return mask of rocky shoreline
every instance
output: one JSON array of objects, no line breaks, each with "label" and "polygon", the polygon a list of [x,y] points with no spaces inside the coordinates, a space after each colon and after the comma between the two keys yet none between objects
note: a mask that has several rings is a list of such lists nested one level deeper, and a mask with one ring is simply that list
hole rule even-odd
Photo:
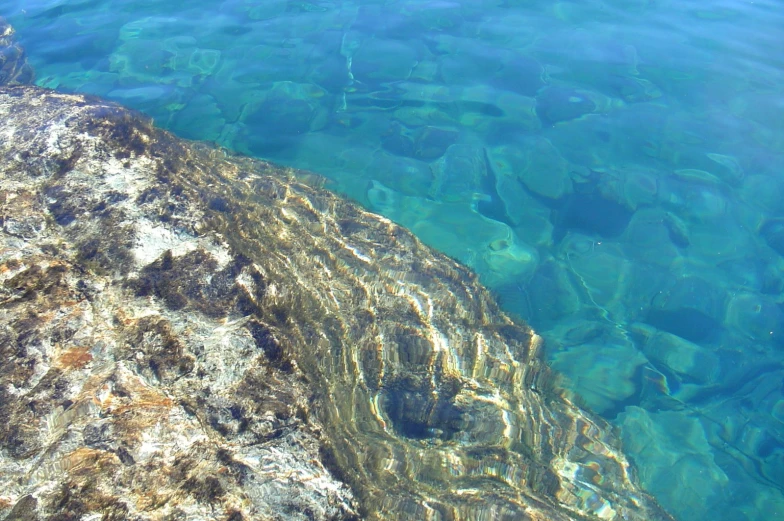
[{"label": "rocky shoreline", "polygon": [[[542,360],[539,339],[529,328],[508,318],[467,268],[428,248],[399,226],[323,189],[300,173],[178,138],[153,126],[147,118],[100,99],[20,85],[0,87],[0,314],[0,515],[8,519],[282,519],[290,520],[411,519],[662,520],[671,518],[636,486],[631,469],[609,424],[581,410],[553,387],[554,377]],[[3,62],[3,71],[28,71],[21,49]],[[31,72],[3,74],[23,84]],[[1,44],[13,48],[9,31]]]}]

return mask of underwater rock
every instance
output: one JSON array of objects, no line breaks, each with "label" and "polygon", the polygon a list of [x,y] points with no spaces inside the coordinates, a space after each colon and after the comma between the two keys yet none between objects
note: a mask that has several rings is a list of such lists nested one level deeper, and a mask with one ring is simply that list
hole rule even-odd
[{"label": "underwater rock", "polygon": [[625,251],[626,256],[637,261],[669,268],[673,261],[681,257],[678,247],[688,247],[688,231],[679,225],[682,221],[670,213],[658,208],[644,208],[635,212],[620,239]]},{"label": "underwater rock", "polygon": [[708,340],[719,332],[725,312],[724,291],[719,285],[698,276],[683,275],[672,278],[667,287],[662,289],[652,300],[645,322],[659,329],[673,334],[695,343]]},{"label": "underwater rock", "polygon": [[738,292],[732,294],[728,299],[726,314],[724,323],[733,328],[757,344],[764,344],[770,342],[781,343],[784,335],[784,314],[779,303],[769,297],[751,292]]},{"label": "underwater rock", "polygon": [[375,178],[385,185],[402,194],[414,196],[428,191],[433,184],[433,172],[428,164],[412,158],[392,154],[382,149],[373,152],[372,159],[367,169],[373,172]]},{"label": "underwater rock", "polygon": [[550,257],[543,260],[527,284],[521,284],[514,280],[514,294],[510,293],[512,288],[497,288],[504,306],[517,312],[542,329],[555,327],[566,317],[572,317],[581,312],[582,304],[576,283],[571,275],[567,264],[563,261]]},{"label": "underwater rock", "polygon": [[483,201],[441,202],[428,198],[403,195],[377,181],[372,181],[367,193],[367,200],[372,208],[414,232],[418,238],[428,245],[467,265],[479,273],[483,284],[493,289],[504,284],[517,283],[528,279],[535,270],[538,263],[538,254],[535,249],[518,239],[511,227],[505,223],[485,216],[475,209]]},{"label": "underwater rock", "polygon": [[565,199],[564,203],[555,215],[554,220],[553,238],[555,242],[560,242],[568,232],[573,231],[580,232],[605,238],[614,238],[620,236],[626,229],[634,213],[624,206],[614,201],[604,198],[601,194],[592,192],[576,192]]},{"label": "underwater rock", "polygon": [[532,138],[525,141],[525,147],[503,145],[486,149],[489,162],[498,177],[504,177],[516,178],[532,193],[543,198],[548,201],[562,199],[573,192],[569,161],[563,158],[549,140],[545,138]]},{"label": "underwater rock", "polygon": [[684,218],[699,222],[707,222],[714,221],[726,215],[729,198],[726,188],[720,180],[711,174],[700,170],[692,169],[682,169],[674,172],[669,177],[663,178],[660,187],[660,200],[663,206],[670,208]]},{"label": "underwater rock", "polygon": [[14,29],[0,17],[0,85],[9,85],[28,84],[33,82],[34,74],[32,67],[27,63],[25,51],[13,41]]},{"label": "underwater rock", "polygon": [[545,126],[551,126],[558,123],[572,120],[597,111],[598,107],[596,103],[586,91],[581,91],[559,86],[554,86],[543,89],[537,96],[537,102],[536,111]]},{"label": "underwater rock", "polygon": [[175,138],[139,116],[108,102],[26,86],[0,89],[2,131],[0,175],[0,336],[0,514],[151,519],[165,516],[290,519],[544,519],[671,520],[633,481],[633,472],[608,424],[580,410],[556,389],[553,375],[541,359],[540,340],[530,329],[509,319],[465,267],[429,249],[406,230],[337,196],[292,178],[291,171]]},{"label": "underwater rock", "polygon": [[634,264],[626,259],[620,246],[616,243],[596,240],[590,236],[570,231],[564,238],[557,250],[559,258],[563,258],[586,295],[585,301],[590,302],[601,309],[612,314],[617,311],[621,316],[625,311],[625,302],[628,298],[629,285],[633,280]]},{"label": "underwater rock", "polygon": [[784,180],[780,180],[776,176],[761,174],[750,176],[746,178],[739,192],[739,198],[744,202],[760,210],[768,215],[776,217],[784,216]]},{"label": "underwater rock", "polygon": [[418,55],[410,46],[391,38],[379,37],[363,40],[351,61],[351,70],[357,81],[373,85],[391,81],[399,81],[408,79],[417,64]]},{"label": "underwater rock", "polygon": [[635,76],[618,74],[607,78],[608,86],[620,97],[627,103],[644,102],[660,98],[663,94],[662,90],[654,83],[646,79]]},{"label": "underwater rock", "polygon": [[675,335],[641,324],[633,324],[632,329],[642,339],[639,343],[644,354],[653,361],[662,364],[677,375],[681,380],[692,381],[709,385],[717,381],[721,370],[719,357],[708,348],[700,346]]},{"label": "underwater rock", "polygon": [[431,164],[433,183],[427,194],[437,201],[453,202],[462,201],[471,201],[481,190],[482,181],[487,177],[486,159],[484,151],[481,147],[464,144],[454,144],[449,146],[443,156]]},{"label": "underwater rock", "polygon": [[405,157],[409,157],[424,161],[430,161],[440,158],[457,139],[459,132],[453,129],[430,126],[421,127],[413,130],[405,127],[397,122],[393,122],[382,138],[382,147],[389,152]]},{"label": "underwater rock", "polygon": [[720,465],[709,456],[711,448],[706,434],[704,425],[699,416],[689,411],[672,411],[650,412],[635,406],[630,406],[617,418],[624,434],[624,440],[635,454],[634,458],[645,471],[639,476],[651,489],[656,491],[677,514],[680,519],[688,519],[704,504],[717,504],[717,495],[722,491],[731,489],[733,484]]},{"label": "underwater rock", "polygon": [[595,342],[589,342],[561,350],[552,356],[552,363],[554,368],[563,372],[570,380],[570,385],[583,402],[596,411],[611,416],[612,411],[623,410],[624,402],[639,392],[638,373],[646,361],[645,357],[626,340],[618,338],[612,338],[611,334],[602,336]]},{"label": "underwater rock", "polygon": [[321,130],[327,123],[327,113],[317,100],[325,95],[326,91],[317,86],[289,81],[279,81],[263,94],[263,98],[255,99],[244,107],[240,120],[243,124],[242,135],[244,142],[242,146],[255,155],[267,155],[274,154],[287,147],[293,146],[304,136],[313,131]]},{"label": "underwater rock", "polygon": [[770,247],[780,255],[784,257],[784,219],[778,218],[771,219],[768,219],[760,225],[759,232],[760,235]]},{"label": "underwater rock", "polygon": [[503,61],[502,68],[495,73],[490,79],[491,84],[498,88],[518,93],[524,96],[535,96],[538,91],[544,84],[543,78],[544,74],[544,69],[540,63],[533,57],[522,54],[518,54]]},{"label": "underwater rock", "polygon": [[657,201],[659,189],[657,175],[653,172],[643,171],[635,169],[602,172],[597,183],[600,192],[604,198],[623,205],[630,210],[634,211],[641,207],[654,205]]}]

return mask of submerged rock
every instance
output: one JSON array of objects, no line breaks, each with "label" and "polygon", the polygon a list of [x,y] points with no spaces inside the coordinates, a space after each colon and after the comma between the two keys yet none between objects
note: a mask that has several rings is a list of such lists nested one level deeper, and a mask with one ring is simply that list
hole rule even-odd
[{"label": "submerged rock", "polygon": [[608,425],[580,410],[553,388],[553,376],[542,361],[539,336],[505,316],[467,268],[429,249],[402,228],[343,199],[290,177],[290,171],[175,138],[133,113],[101,100],[22,86],[1,89],[0,238],[0,515],[103,515],[114,519],[205,518],[332,519],[670,519],[633,483],[631,469]]},{"label": "submerged rock", "polygon": [[[406,230],[330,193],[293,178],[291,171],[178,139],[155,128],[146,119],[108,102],[26,86],[0,88],[0,320],[0,515],[10,519],[102,517],[108,519],[401,519],[586,519],[671,520],[636,484],[608,424],[583,412],[555,389],[553,376],[541,359],[539,336],[506,317],[468,269],[424,246]],[[10,28],[0,25],[0,50],[13,48]],[[26,70],[21,52],[9,69]]]},{"label": "submerged rock", "polygon": [[25,51],[21,47],[13,41],[14,30],[4,19],[0,18],[0,85],[8,85],[27,84],[32,82],[34,77],[33,68],[27,63]]}]

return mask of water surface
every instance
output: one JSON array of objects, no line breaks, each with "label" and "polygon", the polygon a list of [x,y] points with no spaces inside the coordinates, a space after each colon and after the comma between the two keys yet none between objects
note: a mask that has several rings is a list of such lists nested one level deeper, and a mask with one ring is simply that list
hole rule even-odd
[{"label": "water surface", "polygon": [[161,125],[185,137],[214,141],[228,148],[323,174],[336,189],[415,231],[422,240],[473,267],[506,307],[529,322],[547,339],[550,358],[587,405],[617,424],[643,484],[680,520],[768,520],[784,514],[784,68],[784,7],[779,2],[614,0],[577,2],[513,1],[192,1],[186,5],[150,1],[6,0],[0,10],[15,25],[41,85],[105,96],[150,114]]}]

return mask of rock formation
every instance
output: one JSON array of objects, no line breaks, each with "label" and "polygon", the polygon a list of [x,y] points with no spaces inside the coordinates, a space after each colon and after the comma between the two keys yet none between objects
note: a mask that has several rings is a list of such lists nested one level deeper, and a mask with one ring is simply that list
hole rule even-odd
[{"label": "rock formation", "polygon": [[[663,520],[671,518],[635,485],[630,467],[608,425],[578,408],[556,388],[540,353],[540,340],[530,329],[504,315],[470,270],[426,247],[401,227],[321,188],[306,175],[177,138],[154,127],[146,118],[103,100],[24,86],[0,87],[0,465],[0,516],[9,519],[64,519],[499,520]],[[4,62],[14,70],[23,70],[22,60]]]}]

